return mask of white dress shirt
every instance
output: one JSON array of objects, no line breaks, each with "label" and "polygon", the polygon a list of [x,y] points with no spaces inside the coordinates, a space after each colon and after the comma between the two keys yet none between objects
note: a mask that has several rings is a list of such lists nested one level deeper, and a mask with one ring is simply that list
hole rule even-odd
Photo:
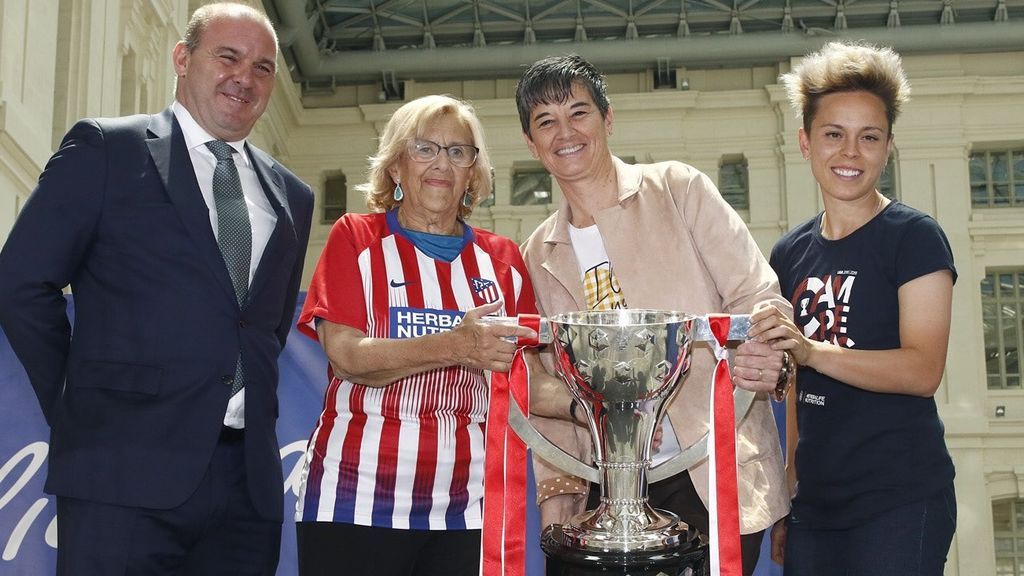
[{"label": "white dress shirt", "polygon": [[[252,162],[245,150],[245,140],[234,142],[226,142],[238,152],[234,159],[247,205],[252,232],[252,246],[249,279],[250,286],[263,253],[276,224],[277,216],[259,181]],[[216,139],[200,126],[184,106],[175,100],[170,106],[181,128],[199,186],[208,209],[212,230],[215,237],[218,233],[218,216],[212,188],[213,173],[216,165],[216,159],[205,143]],[[235,428],[244,428],[244,403],[245,387],[230,399],[223,424]]]}]

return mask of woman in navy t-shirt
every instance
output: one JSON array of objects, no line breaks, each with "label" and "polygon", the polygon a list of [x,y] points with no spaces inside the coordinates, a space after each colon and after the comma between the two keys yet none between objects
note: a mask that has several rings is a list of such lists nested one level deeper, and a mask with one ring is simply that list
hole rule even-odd
[{"label": "woman in navy t-shirt", "polygon": [[799,436],[795,456],[797,484],[791,514],[773,529],[773,558],[784,563],[785,576],[852,575],[941,575],[955,527],[954,471],[933,396],[942,378],[947,350],[955,269],[949,243],[934,218],[879,193],[875,187],[893,147],[892,125],[910,91],[897,53],[861,44],[832,42],[780,78],[804,121],[798,135],[800,148],[820,188],[825,211],[787,233],[772,250],[771,263],[794,310],[793,319],[770,307],[756,313],[753,335],[791,352],[799,365],[795,402]]}]

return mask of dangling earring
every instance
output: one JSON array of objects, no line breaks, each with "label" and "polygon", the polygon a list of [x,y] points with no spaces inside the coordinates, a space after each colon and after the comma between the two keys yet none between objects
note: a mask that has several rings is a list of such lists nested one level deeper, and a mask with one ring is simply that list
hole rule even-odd
[{"label": "dangling earring", "polygon": [[399,202],[403,200],[404,196],[404,192],[400,185],[400,182],[396,182],[396,184],[393,193],[393,199],[395,202]]},{"label": "dangling earring", "polygon": [[473,207],[472,206],[474,198],[472,194],[468,188],[464,194],[462,201],[462,205],[467,208]]}]

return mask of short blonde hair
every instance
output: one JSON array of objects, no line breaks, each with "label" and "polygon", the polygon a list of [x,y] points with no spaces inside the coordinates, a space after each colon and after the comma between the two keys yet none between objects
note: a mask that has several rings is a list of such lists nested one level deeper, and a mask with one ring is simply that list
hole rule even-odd
[{"label": "short blonde hair", "polygon": [[910,100],[910,87],[903,70],[900,56],[892,48],[875,46],[861,42],[834,41],[827,44],[817,52],[807,55],[795,69],[779,77],[786,90],[791,104],[803,121],[804,130],[809,131],[822,96],[837,92],[866,91],[880,97],[885,107],[890,133],[902,105]]},{"label": "short blonde hair", "polygon": [[390,210],[398,204],[392,196],[396,184],[388,171],[404,154],[410,140],[421,136],[430,123],[443,117],[452,116],[471,132],[474,146],[480,149],[472,170],[467,188],[473,199],[470,207],[460,204],[459,216],[464,219],[469,217],[473,208],[490,194],[492,184],[491,165],[485,144],[482,126],[473,109],[469,104],[446,95],[429,95],[408,102],[393,113],[382,133],[376,155],[370,157],[368,182],[356,187],[365,194],[368,208],[377,212]]}]

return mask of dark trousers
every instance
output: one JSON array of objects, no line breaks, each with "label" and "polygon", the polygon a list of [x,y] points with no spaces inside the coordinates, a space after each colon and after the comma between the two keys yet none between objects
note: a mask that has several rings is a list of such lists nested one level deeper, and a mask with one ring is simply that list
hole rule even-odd
[{"label": "dark trousers", "polygon": [[247,490],[243,438],[226,433],[219,442],[208,470],[195,493],[179,507],[167,510],[126,507],[63,497],[57,497],[58,533],[57,576],[243,576],[273,576],[278,563],[282,523],[260,518],[255,512]]},{"label": "dark trousers", "polygon": [[296,528],[299,572],[300,576],[336,576],[342,574],[383,576],[477,576],[479,572],[481,536],[481,530],[409,530],[373,527],[329,522],[297,522]]},{"label": "dark trousers", "polygon": [[784,572],[786,576],[816,576],[824,574],[838,576],[941,576],[956,525],[956,505],[953,484],[929,499],[891,509],[856,527],[840,530],[808,529],[790,521],[787,531]]},{"label": "dark trousers", "polygon": [[[689,525],[696,528],[706,536],[709,532],[709,513],[696,491],[688,472],[683,473],[649,485],[649,502],[652,507],[672,512]],[[741,535],[741,548],[744,576],[751,576],[758,562],[764,531],[760,531],[752,534]],[[597,507],[600,497],[600,487],[592,484],[588,499],[587,509],[593,509]]]}]

